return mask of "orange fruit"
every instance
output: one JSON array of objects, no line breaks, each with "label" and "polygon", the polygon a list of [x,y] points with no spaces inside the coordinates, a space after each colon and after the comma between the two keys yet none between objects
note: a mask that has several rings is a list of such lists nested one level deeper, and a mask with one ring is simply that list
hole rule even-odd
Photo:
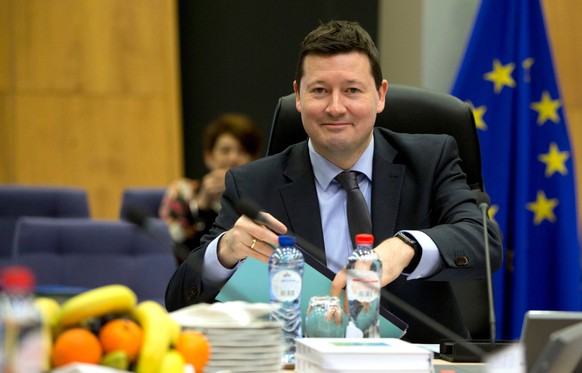
[{"label": "orange fruit", "polygon": [[186,363],[194,366],[196,372],[203,372],[203,369],[210,357],[210,344],[204,335],[199,332],[191,330],[184,330],[179,335],[176,342],[175,349],[183,356]]},{"label": "orange fruit", "polygon": [[134,362],[138,355],[142,346],[143,334],[141,327],[137,323],[132,320],[128,319],[117,318],[107,322],[101,329],[99,332],[99,339],[105,353],[107,353],[120,350],[126,353],[130,362]]},{"label": "orange fruit", "polygon": [[82,328],[72,328],[63,332],[56,338],[51,355],[51,360],[54,367],[59,367],[74,362],[94,364],[98,364],[102,355],[102,348],[98,339],[94,334],[87,330]]}]

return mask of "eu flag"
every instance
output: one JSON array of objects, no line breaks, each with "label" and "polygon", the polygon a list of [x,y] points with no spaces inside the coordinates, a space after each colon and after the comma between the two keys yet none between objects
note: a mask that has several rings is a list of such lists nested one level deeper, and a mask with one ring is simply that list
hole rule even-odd
[{"label": "eu flag", "polygon": [[505,255],[503,267],[493,276],[498,339],[519,339],[524,315],[527,310],[581,310],[580,248],[577,234],[575,184],[573,160],[564,109],[556,79],[541,6],[539,0],[483,0],[474,27],[452,94],[469,103],[473,109],[481,146],[485,186],[492,199],[490,215],[499,224],[504,236]]}]

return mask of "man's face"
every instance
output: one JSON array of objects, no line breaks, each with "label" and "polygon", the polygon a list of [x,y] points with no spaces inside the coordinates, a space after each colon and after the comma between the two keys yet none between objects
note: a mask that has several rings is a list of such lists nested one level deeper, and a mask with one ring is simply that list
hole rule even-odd
[{"label": "man's face", "polygon": [[354,51],[330,56],[309,55],[304,58],[304,71],[299,90],[295,81],[294,86],[296,93],[296,107],[301,114],[303,125],[317,152],[329,160],[341,167],[335,160],[357,159],[362,153],[370,142],[377,113],[384,109],[385,97],[388,83],[384,80],[380,89],[376,90],[368,58],[364,53]]}]

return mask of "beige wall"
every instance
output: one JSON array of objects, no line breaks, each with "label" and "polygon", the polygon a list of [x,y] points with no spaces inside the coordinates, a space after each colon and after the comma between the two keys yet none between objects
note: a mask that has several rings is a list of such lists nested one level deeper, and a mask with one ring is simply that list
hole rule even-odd
[{"label": "beige wall", "polygon": [[182,172],[181,128],[179,103],[177,35],[177,12],[174,0],[145,1],[139,0],[61,0],[55,1],[35,0],[0,0],[0,129],[0,183],[12,183],[79,186],[88,190],[92,215],[97,218],[117,218],[122,190],[126,186],[163,186]]},{"label": "beige wall", "polygon": [[[576,166],[579,226],[582,227],[582,98],[579,92],[582,85],[582,24],[579,19],[582,14],[582,3],[578,0],[563,0],[559,1],[543,0],[542,2],[546,17],[546,21],[549,37],[553,48],[554,60],[570,130],[570,138],[572,143]],[[582,236],[582,228],[578,230]]]}]

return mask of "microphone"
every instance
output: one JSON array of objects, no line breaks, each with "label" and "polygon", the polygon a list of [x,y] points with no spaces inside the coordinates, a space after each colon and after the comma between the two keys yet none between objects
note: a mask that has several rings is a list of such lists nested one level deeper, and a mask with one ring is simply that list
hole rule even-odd
[{"label": "microphone", "polygon": [[484,241],[486,261],[486,276],[488,300],[489,317],[490,327],[490,340],[492,348],[494,348],[496,340],[496,320],[494,308],[494,301],[492,287],[492,275],[489,242],[487,231],[487,212],[490,206],[490,196],[485,192],[479,190],[476,194],[476,202],[482,212]]},{"label": "microphone", "polygon": [[[381,291],[381,298],[399,308],[411,316],[419,320],[428,327],[449,339],[455,341],[463,346],[467,351],[480,358],[484,357],[486,352],[479,347],[480,346],[469,343],[462,337],[401,299],[393,294],[383,287]],[[235,209],[239,214],[244,215],[268,227],[270,223],[256,203],[247,199],[242,199],[235,203]],[[288,231],[287,234],[294,235],[299,246],[305,249],[303,254],[306,254],[306,263],[312,257],[319,253],[318,257],[322,257],[323,250],[318,249],[315,245],[297,236],[294,232]],[[335,273],[324,265],[325,261],[316,260],[314,263],[308,263],[331,280],[335,277]],[[395,318],[381,303],[380,310],[385,317],[392,322],[402,325],[402,320]]]}]

